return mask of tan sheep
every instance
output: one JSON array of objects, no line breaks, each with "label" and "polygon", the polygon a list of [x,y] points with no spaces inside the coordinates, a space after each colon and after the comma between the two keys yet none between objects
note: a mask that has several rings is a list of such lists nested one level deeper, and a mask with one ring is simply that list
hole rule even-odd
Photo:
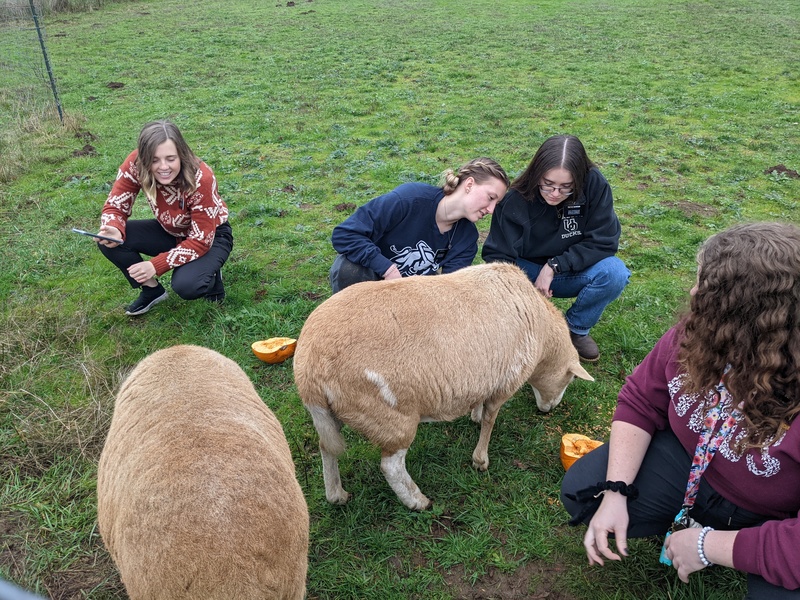
[{"label": "tan sheep", "polygon": [[362,283],[345,288],[318,306],[307,319],[299,337],[294,360],[295,383],[319,435],[327,500],[333,503],[346,503],[350,496],[342,487],[337,460],[346,447],[340,430],[344,423],[358,431],[382,449],[381,470],[403,504],[418,511],[431,505],[407,472],[404,459],[421,421],[450,421],[471,412],[473,419],[482,424],[479,439],[473,454],[473,465],[480,470],[488,469],[488,441],[499,409],[526,380],[533,386],[538,408],[546,413],[560,402],[566,387],[575,376],[590,381],[594,380],[581,365],[562,314],[535,289],[524,273],[515,265],[496,263],[469,267],[448,275]]},{"label": "tan sheep", "polygon": [[101,536],[119,570],[130,599],[219,599],[303,599],[307,569],[309,518],[306,502],[297,480],[290,450],[278,420],[257,394],[248,377],[236,363],[207,348],[183,345],[156,352],[141,361],[121,386],[98,468],[98,519]]}]

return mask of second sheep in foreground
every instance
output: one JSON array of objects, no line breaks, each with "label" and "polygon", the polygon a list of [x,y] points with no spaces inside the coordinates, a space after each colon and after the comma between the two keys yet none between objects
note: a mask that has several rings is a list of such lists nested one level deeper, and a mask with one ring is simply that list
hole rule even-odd
[{"label": "second sheep in foreground", "polygon": [[157,351],[141,361],[121,386],[98,468],[97,486],[99,530],[131,600],[300,600],[305,597],[308,555],[309,519],[307,505],[296,476],[290,450],[279,421],[261,399],[245,372],[233,361],[212,350],[196,346],[182,345]]},{"label": "second sheep in foreground", "polygon": [[524,273],[515,265],[496,263],[469,267],[447,275],[362,283],[344,289],[316,307],[302,327],[294,360],[294,374],[299,394],[318,431],[327,500],[332,503],[346,503],[350,495],[342,488],[337,459],[346,449],[341,430],[343,423],[360,432],[382,449],[381,468],[388,483],[406,506],[420,511],[431,504],[407,472],[404,460],[421,421],[450,421],[471,412],[473,419],[482,423],[479,440],[473,454],[473,465],[480,470],[488,469],[488,444],[498,411],[526,380],[533,386],[539,410],[547,412],[557,405],[574,376],[591,381],[572,345],[565,320],[556,307],[537,292]]}]

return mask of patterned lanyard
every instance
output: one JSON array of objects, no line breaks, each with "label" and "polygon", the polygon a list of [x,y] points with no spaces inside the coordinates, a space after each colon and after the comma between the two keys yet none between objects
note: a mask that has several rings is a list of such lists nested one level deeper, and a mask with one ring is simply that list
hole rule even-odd
[{"label": "patterned lanyard", "polygon": [[714,435],[714,430],[720,418],[722,404],[729,404],[730,394],[721,380],[716,389],[716,401],[709,411],[705,418],[703,427],[698,438],[695,454],[690,469],[682,512],[685,516],[695,502],[699,489],[700,480],[706,468],[716,452],[720,447],[741,415],[740,411],[736,407],[732,408],[731,413]]}]

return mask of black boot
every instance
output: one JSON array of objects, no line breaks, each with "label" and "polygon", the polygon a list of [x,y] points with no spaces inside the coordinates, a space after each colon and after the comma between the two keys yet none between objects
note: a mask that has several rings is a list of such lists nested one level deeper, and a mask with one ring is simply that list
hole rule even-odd
[{"label": "black boot", "polygon": [[215,282],[214,284],[204,297],[208,301],[222,304],[225,297],[225,290],[220,270],[215,273]]}]

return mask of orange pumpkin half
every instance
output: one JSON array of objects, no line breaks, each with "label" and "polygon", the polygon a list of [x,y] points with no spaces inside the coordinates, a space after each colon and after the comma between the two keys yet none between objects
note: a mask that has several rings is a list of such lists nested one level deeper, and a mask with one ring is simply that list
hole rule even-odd
[{"label": "orange pumpkin half", "polygon": [[271,364],[275,364],[283,362],[294,354],[296,346],[296,339],[285,337],[276,337],[252,343],[251,347],[256,357],[263,361]]},{"label": "orange pumpkin half", "polygon": [[586,436],[581,434],[564,434],[562,437],[560,452],[560,457],[565,470],[568,470],[577,459],[595,449],[603,444],[601,441],[593,440]]}]

